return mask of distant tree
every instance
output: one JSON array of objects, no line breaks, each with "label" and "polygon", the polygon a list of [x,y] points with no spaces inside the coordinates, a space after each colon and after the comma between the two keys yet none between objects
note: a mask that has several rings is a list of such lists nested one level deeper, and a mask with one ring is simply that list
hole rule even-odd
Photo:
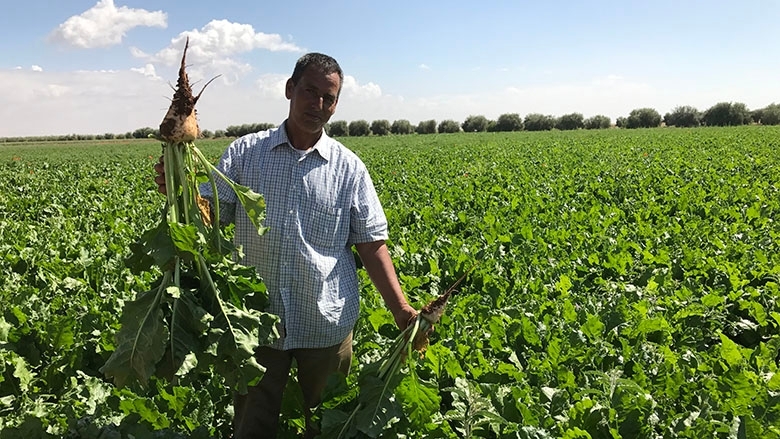
[{"label": "distant tree", "polygon": [[226,134],[224,130],[216,130],[214,133],[214,138],[222,138],[226,137]]},{"label": "distant tree", "polygon": [[764,108],[758,108],[760,109],[755,109],[750,112],[751,118],[751,122],[754,123],[761,123],[762,115],[763,117]]},{"label": "distant tree", "polygon": [[349,136],[348,122],[344,120],[339,120],[330,123],[328,132],[330,136],[337,137]]},{"label": "distant tree", "polygon": [[240,137],[249,134],[267,130],[275,127],[275,124],[269,123],[253,123],[251,124],[233,125],[226,128],[225,133],[226,137]]},{"label": "distant tree", "polygon": [[417,126],[415,132],[419,134],[435,134],[437,126],[435,120],[428,120],[424,121],[420,121]]},{"label": "distant tree", "polygon": [[560,130],[574,130],[584,128],[584,118],[583,114],[579,113],[571,113],[560,116],[556,121],[555,127]]},{"label": "distant tree", "polygon": [[660,114],[655,109],[649,108],[641,108],[632,110],[627,119],[626,124],[626,128],[651,128],[660,126],[662,118]]},{"label": "distant tree", "polygon": [[731,119],[735,122],[735,125],[746,125],[751,123],[750,111],[747,106],[743,103],[736,102],[731,105],[730,113]]},{"label": "distant tree", "polygon": [[390,134],[390,121],[382,119],[384,120],[374,120],[371,124],[370,129],[373,135],[382,136]]},{"label": "distant tree", "polygon": [[616,127],[621,128],[626,128],[627,126],[627,118],[621,116],[616,119]]},{"label": "distant tree", "polygon": [[526,115],[524,121],[524,129],[527,131],[539,131],[552,130],[555,126],[556,120],[553,116],[549,115],[545,115],[538,113],[531,113]]},{"label": "distant tree", "polygon": [[226,128],[225,133],[227,137],[240,137],[244,131],[245,130],[244,126],[238,125],[231,125]]},{"label": "distant tree", "polygon": [[507,113],[499,116],[493,129],[495,131],[499,132],[522,131],[524,127],[523,121],[520,117],[518,113]]},{"label": "distant tree", "polygon": [[703,112],[702,120],[706,126],[735,126],[749,124],[751,120],[751,115],[745,104],[741,103],[719,102]]},{"label": "distant tree", "polygon": [[143,127],[145,128],[140,128],[135,130],[132,134],[133,139],[134,138],[145,138],[149,137],[150,134],[154,134],[156,131],[152,128],[148,127]]},{"label": "distant tree", "polygon": [[479,115],[471,115],[466,118],[462,125],[462,130],[465,132],[482,132],[487,131],[488,121],[485,116]]},{"label": "distant tree", "polygon": [[696,127],[701,125],[702,116],[701,112],[694,107],[690,106],[678,106],[671,112],[664,115],[664,122],[667,126],[686,127]]},{"label": "distant tree", "polygon": [[752,112],[754,122],[759,123],[763,125],[780,125],[780,104],[772,103],[766,107]]},{"label": "distant tree", "polygon": [[460,132],[460,124],[454,120],[448,119],[440,122],[437,129],[438,133],[455,133]]},{"label": "distant tree", "polygon": [[115,134],[111,133],[105,133],[103,137],[108,140],[114,139],[116,137]]},{"label": "distant tree", "polygon": [[370,130],[369,123],[365,120],[357,120],[349,123],[348,127],[348,131],[351,136],[367,136],[370,134]]},{"label": "distant tree", "polygon": [[212,131],[208,130],[202,130],[201,133],[201,137],[208,139],[213,137],[214,136]]},{"label": "distant tree", "polygon": [[393,122],[391,126],[391,133],[399,135],[410,134],[414,133],[414,129],[409,121],[404,119],[400,119]]},{"label": "distant tree", "polygon": [[584,121],[585,129],[605,129],[611,127],[611,120],[609,117],[602,115],[597,115],[589,118]]}]

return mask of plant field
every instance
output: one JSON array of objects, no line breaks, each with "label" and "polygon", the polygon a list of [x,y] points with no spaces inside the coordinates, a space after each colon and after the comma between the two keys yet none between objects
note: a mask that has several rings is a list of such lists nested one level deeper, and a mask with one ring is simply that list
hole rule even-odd
[{"label": "plant field", "polygon": [[[383,408],[382,422],[360,432],[376,437],[600,438],[780,438],[780,194],[780,128],[751,126],[722,128],[452,134],[353,138],[343,139],[367,164],[390,221],[390,248],[402,284],[413,306],[422,306],[451,285],[474,264],[436,328],[424,357],[407,359],[413,365]],[[227,438],[230,432],[231,395],[218,375],[183,376],[174,384],[155,379],[147,389],[116,388],[98,372],[112,352],[122,305],[150,286],[157,273],[134,274],[123,264],[131,242],[157,223],[164,199],[151,178],[161,147],[154,141],[110,141],[75,144],[0,145],[0,438]],[[317,413],[325,437],[344,422],[357,403],[359,371],[382,355],[398,331],[363,271],[362,317],[356,326],[353,368],[347,382],[333,383]],[[295,387],[290,385],[283,410],[283,432],[295,438],[304,424]],[[201,149],[216,162],[228,140],[199,141]]]}]

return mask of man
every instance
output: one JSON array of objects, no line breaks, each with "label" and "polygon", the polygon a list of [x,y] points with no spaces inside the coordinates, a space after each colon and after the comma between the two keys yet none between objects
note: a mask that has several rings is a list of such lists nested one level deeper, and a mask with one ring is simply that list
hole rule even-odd
[{"label": "man", "polygon": [[[235,222],[235,240],[244,250],[243,264],[256,266],[268,289],[270,301],[269,312],[281,317],[280,338],[274,345],[259,348],[256,355],[258,362],[267,368],[264,378],[245,395],[235,396],[235,438],[275,437],[282,398],[293,358],[296,362],[307,411],[316,405],[329,375],[335,372],[348,374],[352,353],[352,330],[359,314],[358,278],[351,248],[355,247],[368,274],[400,328],[404,328],[416,312],[405,300],[386,246],[387,222],[370,177],[362,161],[343,145],[325,134],[323,128],[335,111],[343,82],[343,73],[337,62],[326,54],[310,53],[299,59],[285,88],[285,95],[290,102],[288,118],[278,128],[248,135],[234,141],[223,154],[218,168],[233,180],[264,195],[267,209],[266,233],[260,237],[241,208],[236,209],[236,196],[224,183],[218,189],[222,218]],[[203,197],[212,197],[211,187],[202,187]],[[164,175],[159,175],[156,181],[164,191]]]}]

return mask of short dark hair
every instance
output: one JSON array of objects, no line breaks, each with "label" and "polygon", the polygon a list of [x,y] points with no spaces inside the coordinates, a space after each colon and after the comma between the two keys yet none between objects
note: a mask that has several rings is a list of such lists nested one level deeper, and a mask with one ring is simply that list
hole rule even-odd
[{"label": "short dark hair", "polygon": [[339,77],[339,93],[340,93],[344,80],[343,72],[337,61],[333,57],[320,53],[313,52],[305,54],[298,59],[294,68],[291,79],[293,83],[297,83],[303,75],[304,71],[310,67],[314,68],[326,75],[333,73],[337,73]]}]

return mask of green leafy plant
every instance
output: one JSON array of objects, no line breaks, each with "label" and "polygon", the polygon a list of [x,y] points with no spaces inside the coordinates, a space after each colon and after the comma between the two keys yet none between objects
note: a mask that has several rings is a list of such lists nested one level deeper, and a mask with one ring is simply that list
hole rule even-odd
[{"label": "green leafy plant", "polygon": [[[397,412],[379,437],[461,438],[467,430],[475,437],[568,438],[606,437],[780,438],[780,222],[780,127],[746,126],[725,128],[476,133],[434,137],[350,137],[342,140],[366,162],[388,217],[390,250],[403,288],[412,303],[427,303],[447,289],[446,278],[480,260],[441,319],[422,360],[414,353],[402,367],[392,396]],[[0,147],[0,378],[0,438],[92,439],[102,437],[229,438],[233,391],[219,371],[189,354],[172,382],[152,376],[146,386],[115,387],[99,370],[116,350],[115,336],[124,307],[142,291],[155,290],[164,271],[149,254],[142,271],[129,269],[126,260],[144,232],[159,224],[161,197],[151,181],[150,170],[160,155],[160,142],[153,139],[20,143]],[[399,332],[364,270],[359,270],[361,313],[354,334],[352,373],[327,393],[316,413],[325,434],[332,420],[336,435],[356,406],[362,372],[385,356]],[[299,437],[303,429],[300,395],[284,402],[281,438]],[[197,139],[197,147],[213,164],[224,150],[226,140]],[[231,272],[210,268],[225,302]],[[263,296],[254,294],[245,296],[245,304]]]},{"label": "green leafy plant", "polygon": [[267,300],[264,285],[254,270],[234,263],[230,258],[238,250],[227,240],[219,226],[220,214],[217,196],[210,203],[200,196],[199,185],[208,183],[216,194],[216,177],[222,178],[233,190],[260,234],[264,232],[265,203],[262,197],[248,188],[234,183],[215,168],[191,140],[198,135],[194,104],[201,95],[193,96],[185,70],[186,46],[184,48],[176,91],[169,111],[161,125],[166,185],[166,201],[160,222],[131,246],[133,253],[127,263],[134,272],[144,272],[156,266],[163,273],[152,289],[139,294],[123,308],[115,351],[100,370],[120,387],[136,382],[146,384],[151,376],[156,375],[173,379],[178,374],[214,369],[223,377],[230,388],[245,393],[248,386],[259,381],[264,369],[255,361],[254,352],[258,345],[271,343],[278,335],[275,329],[277,317],[262,312]]}]

